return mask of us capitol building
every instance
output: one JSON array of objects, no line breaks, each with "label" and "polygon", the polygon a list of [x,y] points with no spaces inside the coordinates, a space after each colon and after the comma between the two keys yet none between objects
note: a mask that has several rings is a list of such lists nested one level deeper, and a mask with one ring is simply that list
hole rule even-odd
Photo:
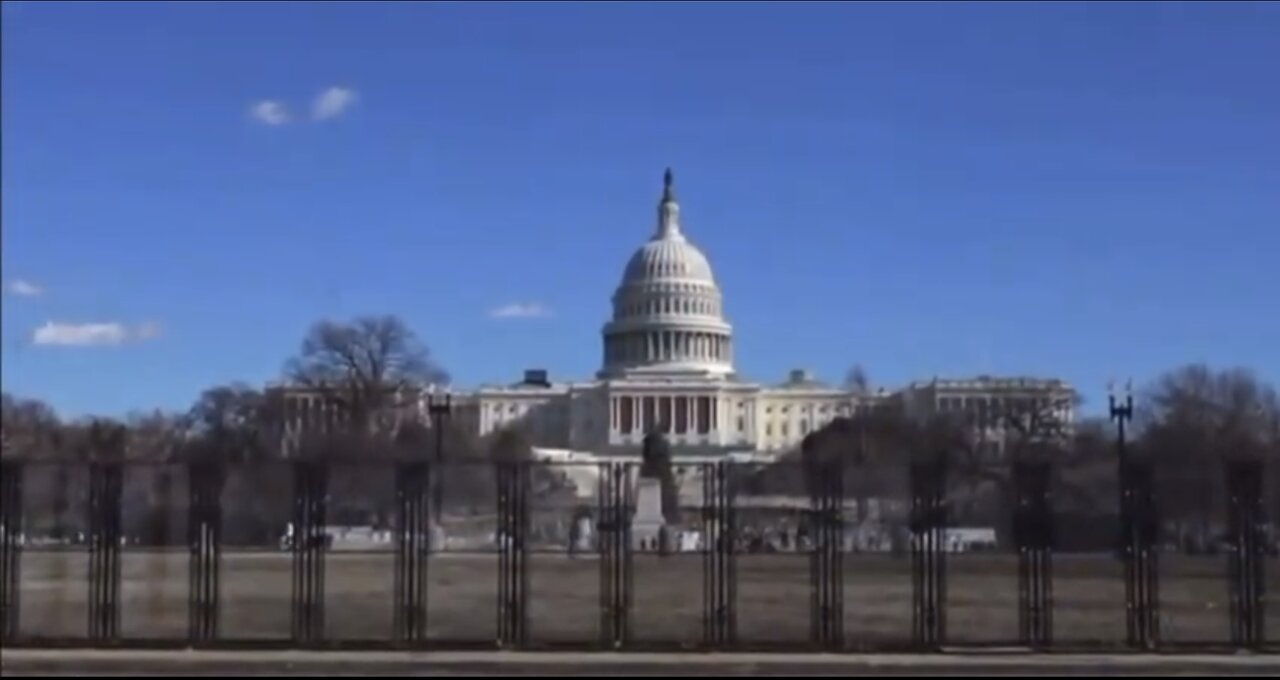
[{"label": "us capitol building", "polygon": [[[612,315],[602,329],[602,366],[593,380],[561,382],[550,379],[545,370],[528,370],[520,381],[505,386],[487,386],[468,392],[438,387],[425,391],[412,410],[417,417],[426,415],[426,394],[447,392],[452,400],[452,421],[481,436],[509,427],[521,427],[542,456],[584,460],[599,456],[637,455],[644,435],[656,429],[665,433],[677,456],[695,458],[726,456],[767,459],[797,447],[803,438],[836,418],[869,409],[897,408],[920,418],[938,412],[996,413],[1007,407],[1051,404],[1070,423],[1072,388],[1062,380],[981,376],[972,379],[919,381],[897,390],[846,389],[825,384],[803,370],[793,370],[782,383],[768,385],[743,378],[734,369],[734,332],[725,314],[724,299],[708,259],[688,238],[683,228],[671,170],[666,171],[653,234],[630,258],[612,298]],[[304,411],[314,395],[291,390],[287,399]],[[990,441],[998,450],[1002,437],[995,431]]]}]

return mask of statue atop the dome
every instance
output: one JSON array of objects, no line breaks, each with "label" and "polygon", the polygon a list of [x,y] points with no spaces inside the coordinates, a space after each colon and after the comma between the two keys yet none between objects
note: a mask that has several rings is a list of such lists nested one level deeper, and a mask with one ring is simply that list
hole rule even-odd
[{"label": "statue atop the dome", "polygon": [[664,184],[662,200],[665,203],[675,201],[674,187],[672,170],[669,166],[664,173]]}]

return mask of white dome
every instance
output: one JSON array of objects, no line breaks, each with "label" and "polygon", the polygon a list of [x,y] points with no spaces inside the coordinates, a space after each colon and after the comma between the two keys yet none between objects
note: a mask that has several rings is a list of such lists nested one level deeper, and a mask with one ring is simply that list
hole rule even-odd
[{"label": "white dome", "polygon": [[721,375],[732,373],[731,327],[723,319],[721,295],[707,257],[684,236],[680,229],[679,212],[669,169],[664,177],[664,192],[659,205],[657,230],[651,239],[637,250],[627,263],[621,282],[613,298],[613,318],[604,328],[604,376],[634,373],[667,373]]},{"label": "white dome", "polygon": [[678,234],[672,238],[656,237],[637,250],[628,262],[624,274],[622,284],[624,286],[656,280],[673,279],[684,281],[695,281],[714,285],[714,279],[710,265],[705,255],[682,236]]}]

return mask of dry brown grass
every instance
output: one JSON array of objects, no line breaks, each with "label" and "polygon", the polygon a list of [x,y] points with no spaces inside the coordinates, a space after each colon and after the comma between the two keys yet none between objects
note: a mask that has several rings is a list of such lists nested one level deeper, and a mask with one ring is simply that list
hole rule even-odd
[{"label": "dry brown grass", "polygon": [[[809,562],[803,555],[738,556],[737,615],[739,637],[746,642],[802,642],[809,636]],[[948,555],[948,639],[958,644],[1016,641],[1018,631],[1016,561],[1012,555]],[[1055,639],[1064,643],[1120,645],[1124,634],[1124,594],[1121,564],[1112,558],[1097,556],[1057,556],[1055,560]],[[600,619],[599,564],[595,558],[570,559],[561,554],[531,555],[529,632],[535,641],[586,643],[597,639]],[[632,634],[637,641],[697,642],[702,630],[702,559],[697,554],[661,558],[638,554],[634,559]],[[233,638],[287,639],[290,631],[291,561],[287,552],[223,554],[221,635]],[[911,628],[911,575],[909,558],[878,555],[845,556],[845,632],[851,644],[889,644],[909,641]],[[429,567],[429,634],[433,639],[491,641],[496,637],[497,556],[451,553],[433,558]],[[326,635],[334,639],[385,640],[392,636],[393,579],[391,553],[330,553],[326,582]],[[1226,558],[1166,556],[1161,564],[1161,635],[1170,642],[1224,642],[1229,639]],[[185,639],[187,622],[187,553],[126,552],[123,557],[121,634],[128,637]],[[86,634],[87,556],[82,552],[32,552],[22,555],[20,630],[26,635],[72,637]],[[1267,629],[1280,633],[1280,565],[1269,563],[1267,591],[1272,594]]]}]

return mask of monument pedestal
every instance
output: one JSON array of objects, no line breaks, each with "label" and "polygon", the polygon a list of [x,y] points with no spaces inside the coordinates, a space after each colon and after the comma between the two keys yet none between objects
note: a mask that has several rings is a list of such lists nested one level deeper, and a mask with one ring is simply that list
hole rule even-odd
[{"label": "monument pedestal", "polygon": [[631,520],[631,531],[632,549],[641,552],[659,552],[664,544],[666,523],[662,505],[662,486],[660,480],[642,477],[638,480],[636,490],[636,510]]}]

